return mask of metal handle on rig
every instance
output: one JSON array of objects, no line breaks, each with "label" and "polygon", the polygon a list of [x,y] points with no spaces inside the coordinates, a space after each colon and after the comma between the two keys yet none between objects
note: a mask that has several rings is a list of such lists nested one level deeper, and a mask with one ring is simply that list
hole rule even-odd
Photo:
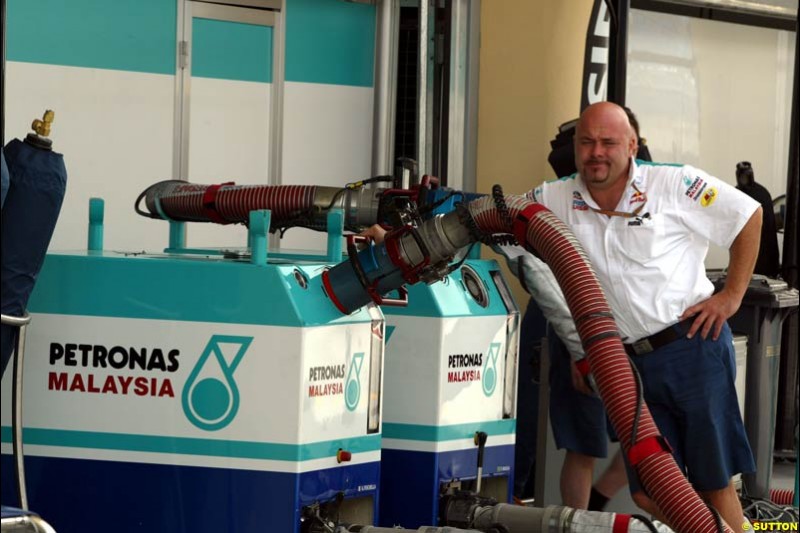
[{"label": "metal handle on rig", "polygon": [[398,298],[388,298],[375,293],[375,303],[380,306],[401,307],[406,307],[408,304],[408,290],[403,286],[396,289],[398,293]]}]

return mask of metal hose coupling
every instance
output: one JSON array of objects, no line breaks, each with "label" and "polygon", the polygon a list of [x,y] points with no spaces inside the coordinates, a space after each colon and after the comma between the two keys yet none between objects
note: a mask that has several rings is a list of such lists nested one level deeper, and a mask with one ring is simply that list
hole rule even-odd
[{"label": "metal hose coupling", "polygon": [[[418,225],[412,222],[387,233],[383,243],[375,244],[371,239],[360,236],[348,236],[347,247],[349,261],[341,263],[323,273],[322,280],[325,292],[336,307],[344,314],[348,314],[371,302],[381,305],[405,305],[405,285],[420,282],[432,283],[443,279],[449,272],[449,263],[458,250],[475,241],[469,230],[461,221],[456,211],[442,215],[438,215]],[[394,291],[399,291],[399,297],[389,299],[384,296]],[[358,250],[356,244],[364,244],[363,249]]]}]

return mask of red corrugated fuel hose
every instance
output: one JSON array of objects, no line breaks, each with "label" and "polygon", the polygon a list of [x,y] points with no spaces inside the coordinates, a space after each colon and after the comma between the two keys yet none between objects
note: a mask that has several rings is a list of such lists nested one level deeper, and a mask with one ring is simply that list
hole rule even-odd
[{"label": "red corrugated fuel hose", "polygon": [[[632,442],[633,423],[637,409],[637,383],[602,289],[578,241],[566,225],[544,206],[521,197],[506,196],[507,216],[502,215],[491,198],[483,198],[470,203],[467,207],[479,230],[485,233],[514,233],[519,243],[525,243],[545,260],[552,270],[564,294],[583,344],[602,399],[625,453],[636,462],[636,470],[647,493],[656,503],[677,531],[688,533],[714,533],[719,530],[717,520],[712,512],[695,491],[675,462],[671,453],[662,447],[660,433],[643,401],[635,441]],[[509,216],[514,227],[508,228]]]}]

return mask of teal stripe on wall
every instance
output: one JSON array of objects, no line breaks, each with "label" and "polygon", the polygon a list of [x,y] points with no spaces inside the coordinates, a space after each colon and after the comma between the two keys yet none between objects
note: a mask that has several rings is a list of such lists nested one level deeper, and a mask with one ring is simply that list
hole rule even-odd
[{"label": "teal stripe on wall", "polygon": [[7,60],[25,62],[167,74],[175,74],[175,57],[177,14],[177,2],[172,0],[7,0]]},{"label": "teal stripe on wall", "polygon": [[384,438],[437,442],[473,438],[476,431],[485,431],[489,436],[496,435],[514,434],[516,427],[516,419],[506,419],[500,420],[440,426],[392,423],[382,423],[382,434]]},{"label": "teal stripe on wall", "polygon": [[[12,61],[166,74],[175,74],[177,8],[174,0],[8,0],[7,60]],[[376,12],[374,6],[333,0],[286,0],[286,81],[371,87],[373,82]],[[254,81],[271,81],[272,30],[265,27],[231,29],[233,23],[203,24],[193,44],[196,50],[205,49],[193,67],[197,76]],[[254,62],[252,48],[245,53],[241,50],[254,42],[258,43],[258,57],[269,56],[269,62],[258,60]],[[218,54],[209,56],[204,52],[209,49],[226,52],[225,60]],[[267,32],[270,47],[262,47]]]},{"label": "teal stripe on wall", "polygon": [[376,12],[374,6],[333,0],[287,0],[286,15],[286,81],[292,81],[372,87],[373,81]]},{"label": "teal stripe on wall", "polygon": [[[354,453],[361,453],[380,450],[381,435],[374,435],[311,443],[302,445],[244,441],[239,441],[113,433],[32,428],[24,428],[23,433],[24,444],[80,448],[162,453],[267,460],[291,461],[298,462],[336,456],[338,449],[346,449]],[[2,442],[10,443],[12,439],[11,427],[2,426]]]},{"label": "teal stripe on wall", "polygon": [[272,81],[273,30],[271,27],[217,20],[194,18],[192,30],[192,76],[268,83]]}]

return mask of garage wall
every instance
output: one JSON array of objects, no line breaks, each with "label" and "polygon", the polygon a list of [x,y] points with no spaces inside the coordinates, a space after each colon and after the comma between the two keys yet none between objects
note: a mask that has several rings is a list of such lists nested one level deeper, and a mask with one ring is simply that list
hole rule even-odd
[{"label": "garage wall", "polygon": [[[24,138],[32,120],[51,108],[56,113],[52,136],[54,148],[65,156],[69,179],[64,205],[50,248],[63,250],[85,248],[89,197],[98,196],[106,199],[106,248],[159,250],[167,245],[167,223],[143,219],[133,212],[134,199],[149,184],[172,177],[178,0],[8,0],[5,139]],[[283,175],[283,183],[338,185],[368,176],[370,170],[375,19],[375,7],[336,0],[287,0]],[[272,79],[253,79],[248,73],[259,58],[242,57],[243,69],[230,71],[230,65],[212,64],[192,85],[196,94],[213,94],[221,85],[243,97],[228,99],[207,113],[251,117],[242,127],[259,128],[270,120],[263,101],[268,99]],[[216,153],[219,167],[196,170],[199,183],[226,180],[258,182],[259,177],[237,177],[244,156],[250,165],[266,165],[265,153],[239,154],[234,146],[227,146],[224,131],[205,131],[191,149]],[[190,245],[243,245],[243,229],[208,227],[189,229]],[[324,240],[304,229],[287,233],[288,246],[324,249]]]}]

